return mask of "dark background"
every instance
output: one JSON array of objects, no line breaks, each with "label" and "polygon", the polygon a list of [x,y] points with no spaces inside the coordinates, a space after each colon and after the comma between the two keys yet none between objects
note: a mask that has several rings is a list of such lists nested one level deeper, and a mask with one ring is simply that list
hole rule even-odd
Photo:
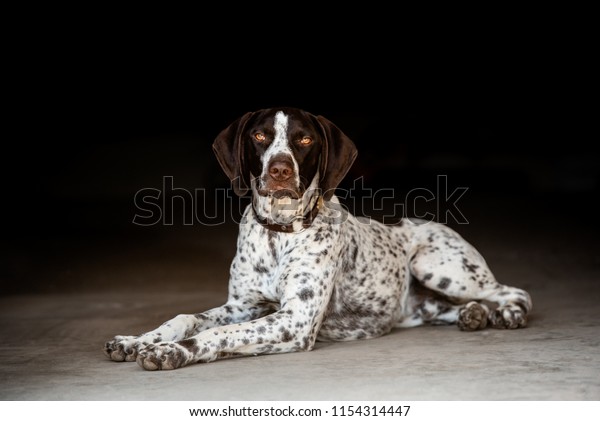
[{"label": "dark background", "polygon": [[[142,227],[134,225],[134,194],[144,188],[162,189],[163,177],[171,176],[175,187],[188,190],[203,189],[210,197],[215,190],[229,186],[210,148],[218,132],[247,111],[274,106],[295,106],[324,116],[339,126],[357,145],[360,155],[340,188],[349,188],[360,176],[366,189],[391,188],[400,203],[412,189],[423,188],[435,191],[437,175],[447,175],[449,188],[469,187],[460,203],[468,220],[485,224],[488,213],[506,221],[540,220],[539,231],[566,218],[584,237],[594,233],[595,201],[599,191],[598,153],[594,151],[595,131],[590,128],[596,114],[574,95],[567,84],[549,86],[547,77],[498,71],[493,77],[472,79],[433,72],[417,78],[400,74],[380,79],[377,75],[347,76],[333,72],[317,82],[279,74],[264,74],[261,78],[242,72],[227,74],[211,69],[177,67],[127,66],[86,62],[83,69],[71,68],[29,79],[20,95],[16,95],[9,118],[15,130],[8,132],[2,147],[2,224],[0,272],[3,293],[81,291],[87,288],[118,287],[110,281],[92,281],[83,268],[95,267],[98,258],[108,250],[125,261],[128,253],[139,250],[138,260],[164,258],[178,251],[158,249],[145,257],[141,245],[158,244],[175,234],[190,237],[207,235],[207,226],[184,224],[181,201],[175,200],[172,226],[157,225]],[[228,219],[224,232],[233,252],[235,237],[232,219]],[[414,212],[436,211],[435,203],[421,202]],[[215,206],[227,214],[221,202]],[[360,213],[370,209],[355,208]]]}]

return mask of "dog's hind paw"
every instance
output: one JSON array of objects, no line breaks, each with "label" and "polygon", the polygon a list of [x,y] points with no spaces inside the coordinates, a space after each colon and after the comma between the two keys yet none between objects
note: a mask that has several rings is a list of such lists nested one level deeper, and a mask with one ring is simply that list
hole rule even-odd
[{"label": "dog's hind paw", "polygon": [[513,304],[508,304],[499,307],[489,315],[489,319],[492,326],[499,329],[513,329],[526,327],[527,323],[527,317],[525,312],[519,305]]},{"label": "dog's hind paw", "polygon": [[489,311],[485,305],[474,301],[470,302],[460,309],[457,323],[460,330],[467,331],[471,331],[483,329],[487,326],[487,322]]}]

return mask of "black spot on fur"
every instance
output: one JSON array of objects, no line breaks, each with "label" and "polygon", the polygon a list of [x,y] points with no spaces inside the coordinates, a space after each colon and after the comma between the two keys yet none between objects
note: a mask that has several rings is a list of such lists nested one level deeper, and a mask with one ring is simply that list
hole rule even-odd
[{"label": "black spot on fur", "polygon": [[462,261],[464,268],[470,272],[475,273],[477,268],[479,268],[479,266],[474,264],[471,264],[467,258],[463,258]]},{"label": "black spot on fur", "polygon": [[170,358],[171,365],[174,367],[179,367],[183,364],[184,357],[183,353],[179,351],[180,352],[175,352],[171,354],[169,360]]},{"label": "black spot on fur", "polygon": [[196,354],[199,350],[199,348],[197,345],[197,341],[194,339],[188,339],[180,341],[177,343],[182,346],[192,353],[192,354]]},{"label": "black spot on fur", "polygon": [[304,350],[308,350],[310,346],[310,340],[308,336],[307,336],[303,338],[302,342],[302,346]]},{"label": "black spot on fur", "polygon": [[264,326],[260,326],[256,329],[257,331],[257,333],[262,334],[266,333],[266,328]]},{"label": "black spot on fur", "polygon": [[303,288],[298,294],[299,298],[303,301],[306,301],[310,299],[314,298],[314,291],[310,288]]},{"label": "black spot on fur", "polygon": [[277,251],[275,247],[275,237],[276,235],[274,231],[270,230],[268,232],[268,243],[271,254],[273,258],[277,259]]},{"label": "black spot on fur", "polygon": [[268,273],[269,271],[270,270],[266,267],[261,265],[255,265],[254,267],[254,271],[258,273]]},{"label": "black spot on fur", "polygon": [[262,352],[267,353],[273,350],[273,345],[266,345],[258,350],[262,353]]},{"label": "black spot on fur", "polygon": [[422,281],[426,281],[430,280],[433,276],[433,274],[432,273],[428,273],[423,276]]},{"label": "black spot on fur", "polygon": [[293,339],[293,335],[291,334],[289,330],[284,330],[282,337],[282,342],[289,342]]},{"label": "black spot on fur", "polygon": [[452,281],[450,278],[444,277],[443,276],[437,286],[437,287],[441,289],[447,289],[449,285],[450,285]]}]

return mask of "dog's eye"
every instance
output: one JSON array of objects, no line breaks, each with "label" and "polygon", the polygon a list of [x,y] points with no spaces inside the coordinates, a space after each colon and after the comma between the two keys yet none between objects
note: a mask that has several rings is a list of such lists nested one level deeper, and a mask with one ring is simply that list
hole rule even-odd
[{"label": "dog's eye", "polygon": [[261,142],[265,141],[266,140],[266,136],[263,133],[259,132],[255,134],[254,133],[254,137],[256,141]]},{"label": "dog's eye", "polygon": [[307,136],[303,136],[299,141],[300,144],[304,146],[308,146],[309,145],[313,142],[312,138],[311,138]]}]

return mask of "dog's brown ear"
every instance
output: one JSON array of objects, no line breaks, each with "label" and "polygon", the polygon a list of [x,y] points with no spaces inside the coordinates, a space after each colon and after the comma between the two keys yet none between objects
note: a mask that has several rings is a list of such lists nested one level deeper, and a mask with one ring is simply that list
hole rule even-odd
[{"label": "dog's brown ear", "polygon": [[324,138],[320,169],[320,187],[322,190],[324,199],[329,201],[334,193],[336,188],[345,176],[351,167],[356,157],[358,152],[352,140],[348,137],[336,126],[331,121],[320,115],[316,117],[324,133]]},{"label": "dog's brown ear", "polygon": [[213,149],[218,161],[226,175],[231,181],[235,192],[238,196],[242,196],[246,194],[250,187],[250,176],[245,163],[244,154],[244,145],[241,136],[247,122],[253,113],[249,112],[233,122],[218,135],[213,143]]}]

